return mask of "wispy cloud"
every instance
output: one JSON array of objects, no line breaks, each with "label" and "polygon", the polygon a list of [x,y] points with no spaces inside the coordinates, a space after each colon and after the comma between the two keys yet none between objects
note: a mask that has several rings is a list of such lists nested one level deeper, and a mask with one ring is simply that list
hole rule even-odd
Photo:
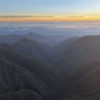
[{"label": "wispy cloud", "polygon": [[42,16],[34,15],[32,16],[0,16],[0,18],[52,18],[56,16]]},{"label": "wispy cloud", "polygon": [[0,17],[1,18],[27,18],[28,17],[28,18],[33,16],[1,16]]},{"label": "wispy cloud", "polygon": [[84,18],[84,16],[68,16],[71,18]]}]

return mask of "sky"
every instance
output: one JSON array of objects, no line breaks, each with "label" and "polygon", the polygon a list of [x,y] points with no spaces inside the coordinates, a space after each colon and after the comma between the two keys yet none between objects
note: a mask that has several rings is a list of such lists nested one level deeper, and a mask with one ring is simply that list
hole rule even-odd
[{"label": "sky", "polygon": [[100,21],[100,0],[0,0],[0,22],[71,22],[88,21]]}]

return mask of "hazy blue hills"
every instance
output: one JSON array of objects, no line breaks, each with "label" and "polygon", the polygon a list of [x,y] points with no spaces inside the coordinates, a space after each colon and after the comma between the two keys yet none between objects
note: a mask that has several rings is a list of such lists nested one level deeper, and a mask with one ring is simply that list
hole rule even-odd
[{"label": "hazy blue hills", "polygon": [[51,46],[53,46],[65,40],[66,39],[68,38],[65,36],[58,35],[52,36],[41,35],[34,33],[27,33],[29,34],[25,34],[21,35],[17,34],[3,35],[0,35],[0,42],[3,43],[1,42],[11,43],[15,43],[20,40],[26,38],[31,40],[35,40],[39,42],[47,44]]},{"label": "hazy blue hills", "polygon": [[[23,35],[14,35],[4,36],[0,37],[0,100],[53,100],[100,100],[100,76],[100,36],[87,36],[79,38],[80,37],[75,37],[67,39],[64,39],[61,43],[61,40],[58,44],[58,40],[55,40],[56,45],[51,46],[51,45],[46,42],[47,40],[43,38],[45,37],[36,34],[30,33],[29,34]],[[51,42],[48,42],[52,44],[53,41],[49,38]],[[12,41],[10,42],[6,42],[10,40]],[[47,37],[48,39],[48,36],[44,36]]]}]

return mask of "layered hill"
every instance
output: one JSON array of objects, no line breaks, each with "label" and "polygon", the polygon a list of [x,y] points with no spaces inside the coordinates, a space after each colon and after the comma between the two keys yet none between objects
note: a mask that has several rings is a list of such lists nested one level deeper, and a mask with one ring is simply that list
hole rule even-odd
[{"label": "layered hill", "polygon": [[[35,40],[31,39],[31,38],[33,34],[31,33],[29,34],[30,38],[27,37],[21,38],[17,41],[12,43],[2,42],[1,41],[0,48],[0,85],[1,83],[0,90],[0,100],[14,100],[12,99],[19,100],[71,100],[99,100],[100,98],[100,85],[99,87],[100,81],[100,77],[99,79],[100,73],[100,36],[87,36],[79,38],[72,38],[59,43],[59,44],[55,46],[51,46],[44,43],[40,41]],[[37,35],[35,36],[33,37],[37,37]]]},{"label": "layered hill", "polygon": [[100,36],[85,36],[87,37],[83,37],[79,39],[70,45],[58,59],[59,60],[55,63],[58,64],[56,65],[63,66],[62,68],[64,68],[69,71],[72,70],[78,69],[77,68],[93,62],[95,62],[99,60],[100,60]]},{"label": "layered hill", "polygon": [[[22,67],[9,61],[8,61],[2,57],[0,55],[0,100],[12,100],[14,99],[19,100],[17,99],[22,100],[24,100],[25,97],[26,99],[27,100],[30,98],[30,94],[32,97],[33,98],[36,100],[41,100],[39,99],[35,99],[36,98],[37,98],[42,95],[43,91],[43,86],[46,86],[40,83],[44,83],[38,78],[40,77],[38,77],[34,74]],[[26,96],[24,92],[28,93],[27,94]],[[12,95],[16,93],[16,96]],[[18,91],[18,95],[17,93]],[[32,95],[33,93],[33,97]]]},{"label": "layered hill", "polygon": [[[15,91],[16,90],[10,92],[10,91],[8,88],[7,91],[3,90],[4,91],[5,91],[3,95],[9,92],[10,93],[12,92],[13,95],[13,92],[17,93],[16,91],[20,91],[18,93],[21,91],[19,90],[26,90],[30,91],[30,90],[34,92],[39,93],[40,97],[43,98],[48,97],[48,95],[53,94],[54,94],[55,90],[54,88],[56,81],[57,78],[56,77],[55,70],[51,69],[54,67],[50,68],[50,65],[45,64],[47,63],[38,62],[36,59],[35,61],[31,58],[21,54],[20,52],[19,54],[13,51],[13,52],[9,50],[6,47],[6,49],[2,47],[0,49],[0,58],[4,60],[2,61],[1,59],[0,64],[1,64],[0,66],[4,68],[5,66],[10,67],[10,66],[14,68],[15,70],[19,70],[14,65],[18,66],[18,67],[20,70],[23,69],[21,72],[22,74],[26,74],[25,75],[21,75],[24,76],[20,80],[18,79],[20,83],[22,86],[23,87],[19,86],[21,88],[19,88]],[[13,85],[13,84],[14,79],[16,80],[17,80],[17,75],[15,79],[14,77],[12,76],[14,76],[15,72],[11,70],[12,72],[11,77],[12,77],[14,78],[13,79],[9,80],[8,78],[8,80],[12,82],[8,83]],[[6,69],[5,68],[5,73],[8,73],[8,72],[10,68]],[[3,74],[2,76],[8,77],[8,75],[7,74],[5,75]],[[15,82],[14,81],[14,85],[16,84],[17,86],[17,83]],[[15,88],[17,87],[13,86],[12,89],[12,91],[14,87]],[[1,84],[6,84],[5,82]],[[18,75],[20,78],[21,76]],[[2,69],[1,72],[3,72]],[[27,71],[26,72],[26,73],[23,72]],[[7,87],[10,88],[10,86]],[[23,79],[23,83],[22,81]],[[23,100],[22,98],[21,100]],[[5,87],[6,89],[6,86]]]},{"label": "layered hill", "polygon": [[56,63],[61,69],[62,73],[62,79],[61,83],[60,83],[62,87],[60,89],[60,93],[59,93],[61,97],[59,97],[60,99],[63,98],[64,100],[68,99],[69,100],[99,100],[100,98],[100,85],[99,87],[100,81],[100,62],[100,36],[87,36],[79,39],[74,42],[64,51],[63,55],[60,56],[59,59]]},{"label": "layered hill", "polygon": [[34,33],[29,33],[27,34],[20,35],[16,34],[4,35],[0,35],[0,43],[4,42],[7,43],[15,43],[22,39],[27,38],[28,39],[37,41],[42,43],[47,44],[50,46],[52,46],[56,45],[61,42],[65,40],[66,39],[68,38],[65,36],[58,36],[60,35],[50,36],[42,35]]}]

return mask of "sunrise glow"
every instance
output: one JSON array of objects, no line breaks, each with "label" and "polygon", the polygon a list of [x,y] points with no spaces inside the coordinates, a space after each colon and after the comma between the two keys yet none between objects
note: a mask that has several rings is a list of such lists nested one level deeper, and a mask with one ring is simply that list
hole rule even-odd
[{"label": "sunrise glow", "polygon": [[57,16],[59,15],[55,16],[57,15],[53,16],[52,15],[50,16],[43,16],[39,15],[41,16],[1,16],[0,18],[0,22],[74,22],[89,21],[100,21],[100,15],[94,16],[96,15],[92,16],[91,15],[87,16],[89,15],[83,16],[74,16],[76,15],[72,16],[68,15],[70,16]]},{"label": "sunrise glow", "polygon": [[4,1],[0,2],[0,22],[72,22],[89,21],[100,21],[100,5],[99,7],[100,0],[2,0]]}]

